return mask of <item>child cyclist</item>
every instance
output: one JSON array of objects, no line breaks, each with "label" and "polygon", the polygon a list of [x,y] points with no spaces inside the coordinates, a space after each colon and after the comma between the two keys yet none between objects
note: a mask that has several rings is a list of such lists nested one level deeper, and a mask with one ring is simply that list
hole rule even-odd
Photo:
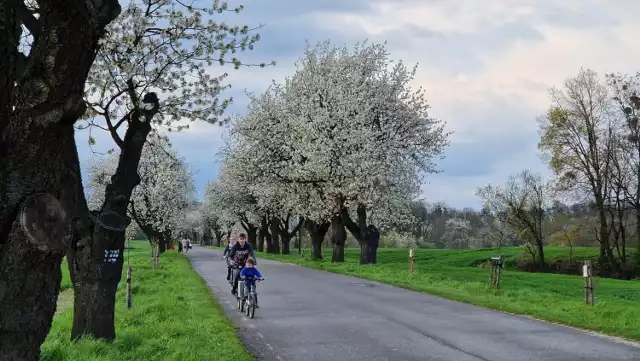
[{"label": "child cyclist", "polygon": [[244,267],[240,273],[240,279],[244,281],[244,297],[246,298],[250,292],[252,287],[255,294],[255,307],[259,309],[258,303],[255,279],[261,280],[265,279],[258,270],[255,266],[255,262],[253,258],[249,257],[246,262]]}]

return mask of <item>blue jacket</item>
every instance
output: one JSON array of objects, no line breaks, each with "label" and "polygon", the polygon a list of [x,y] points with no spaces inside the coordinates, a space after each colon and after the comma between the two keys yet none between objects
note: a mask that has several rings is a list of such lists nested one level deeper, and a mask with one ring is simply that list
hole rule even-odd
[{"label": "blue jacket", "polygon": [[240,275],[240,277],[244,277],[245,278],[245,282],[249,282],[263,277],[259,271],[256,267],[250,268],[245,267],[241,270]]}]

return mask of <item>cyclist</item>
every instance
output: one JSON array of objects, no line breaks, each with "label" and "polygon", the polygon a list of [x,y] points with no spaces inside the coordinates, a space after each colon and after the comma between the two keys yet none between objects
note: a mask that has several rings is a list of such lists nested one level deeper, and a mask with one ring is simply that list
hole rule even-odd
[{"label": "cyclist", "polygon": [[239,275],[240,279],[244,281],[244,295],[245,299],[250,292],[252,287],[255,295],[255,307],[259,309],[256,288],[256,279],[263,280],[265,279],[255,266],[255,262],[253,258],[249,257],[246,262],[245,267],[241,271]]},{"label": "cyclist", "polygon": [[248,258],[251,257],[254,259],[254,264],[257,264],[252,246],[246,240],[246,235],[240,232],[237,243],[232,246],[229,252],[228,256],[232,261],[232,265],[234,266],[233,279],[231,291],[232,295],[237,295],[238,279],[240,271],[245,265]]}]

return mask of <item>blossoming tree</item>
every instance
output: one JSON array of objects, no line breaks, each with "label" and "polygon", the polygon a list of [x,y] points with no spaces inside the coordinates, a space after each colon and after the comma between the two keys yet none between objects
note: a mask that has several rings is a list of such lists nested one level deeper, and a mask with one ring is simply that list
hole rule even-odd
[{"label": "blossoming tree", "polygon": [[[82,240],[73,243],[67,254],[74,287],[75,305],[72,339],[86,335],[109,340],[115,338],[114,317],[115,294],[122,272],[124,240],[124,220],[133,190],[141,180],[136,173],[146,139],[154,127],[183,129],[182,120],[218,123],[230,99],[222,100],[219,93],[228,86],[222,83],[228,74],[211,75],[210,66],[229,64],[236,68],[245,65],[233,55],[239,51],[252,49],[260,37],[247,26],[233,26],[223,21],[216,21],[214,16],[220,13],[239,12],[242,8],[230,9],[226,2],[215,1],[209,6],[173,0],[133,0],[123,7],[122,14],[108,27],[108,35],[101,43],[100,51],[88,77],[85,101],[89,107],[86,127],[105,130],[111,135],[120,155],[115,173],[106,186],[96,223],[77,233]],[[106,250],[118,255],[113,262],[105,263],[100,255]],[[95,140],[90,136],[89,144]]]},{"label": "blossoming tree", "polygon": [[344,260],[345,225],[361,245],[361,263],[375,263],[379,230],[373,225],[398,224],[410,218],[409,200],[418,192],[422,175],[435,172],[434,159],[440,155],[447,142],[442,123],[428,116],[428,106],[421,90],[414,91],[408,86],[415,76],[415,69],[409,70],[400,62],[392,66],[384,45],[358,45],[353,49],[334,47],[326,42],[308,48],[297,66],[297,71],[281,85],[274,84],[263,94],[253,98],[247,115],[234,124],[227,162],[251,175],[246,185],[260,203],[285,212],[304,216],[313,241],[312,257],[319,258],[324,235],[330,226],[334,253],[332,259],[338,262]]}]

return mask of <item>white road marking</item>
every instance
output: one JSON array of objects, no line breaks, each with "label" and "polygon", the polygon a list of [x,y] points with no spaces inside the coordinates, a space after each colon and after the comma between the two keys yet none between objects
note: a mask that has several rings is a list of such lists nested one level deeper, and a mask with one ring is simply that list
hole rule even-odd
[{"label": "white road marking", "polygon": [[266,344],[268,348],[272,351],[274,350],[272,346],[271,345],[267,343],[268,344]]},{"label": "white road marking", "polygon": [[257,334],[260,338],[264,338],[264,336],[259,332],[257,332]]}]

